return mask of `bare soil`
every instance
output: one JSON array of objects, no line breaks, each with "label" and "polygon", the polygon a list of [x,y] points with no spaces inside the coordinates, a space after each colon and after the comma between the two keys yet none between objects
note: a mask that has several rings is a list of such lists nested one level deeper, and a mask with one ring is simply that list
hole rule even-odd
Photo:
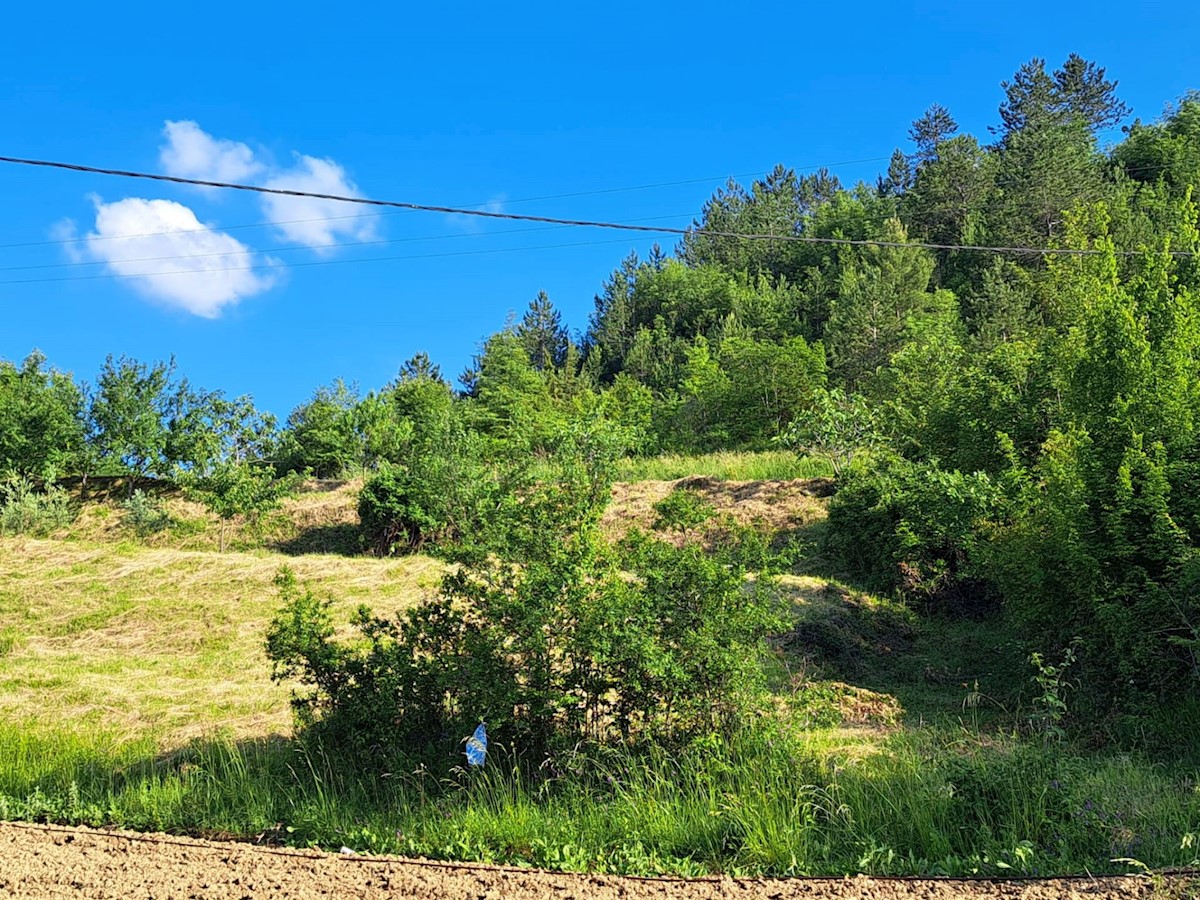
[{"label": "bare soil", "polygon": [[994,898],[1006,900],[1113,900],[1117,898],[1196,897],[1200,882],[1172,878],[1157,886],[1143,877],[1026,881],[985,881],[848,878],[842,879],[649,879],[587,874],[562,874],[538,870],[322,853],[125,832],[20,824],[0,824],[0,896],[15,898],[77,897],[94,898],[377,898],[513,898],[545,898],[589,900],[661,898],[737,898],[741,900],[947,900],[951,898]]}]

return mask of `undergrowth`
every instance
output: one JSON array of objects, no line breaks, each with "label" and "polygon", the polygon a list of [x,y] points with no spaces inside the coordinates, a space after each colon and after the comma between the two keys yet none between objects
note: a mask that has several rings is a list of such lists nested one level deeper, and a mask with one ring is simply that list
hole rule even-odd
[{"label": "undergrowth", "polygon": [[20,727],[0,725],[0,817],[207,835],[237,835],[271,842],[439,858],[639,874],[943,874],[1053,874],[1130,871],[1131,862],[1155,868],[1194,865],[1200,811],[1195,771],[1150,763],[1136,756],[1052,752],[1038,742],[952,730],[894,734],[876,748],[829,729],[802,733],[764,726],[697,740],[673,753],[634,749],[560,753],[537,765],[496,745],[483,771],[422,766],[397,754],[377,778],[312,744],[280,740],[195,742],[173,753],[159,753],[151,740],[120,743],[95,735],[34,735]]}]

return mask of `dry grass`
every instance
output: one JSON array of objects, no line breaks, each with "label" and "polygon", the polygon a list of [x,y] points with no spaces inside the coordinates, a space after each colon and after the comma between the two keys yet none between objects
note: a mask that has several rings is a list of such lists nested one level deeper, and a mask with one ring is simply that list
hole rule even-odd
[{"label": "dry grass", "polygon": [[785,481],[732,481],[703,476],[693,476],[670,481],[619,482],[613,486],[613,501],[605,512],[600,524],[606,535],[613,539],[621,537],[635,527],[649,531],[656,518],[654,505],[679,488],[692,491],[711,504],[716,513],[729,513],[739,524],[753,526],[771,533],[794,531],[824,518],[827,512],[828,479],[797,479]]},{"label": "dry grass", "polygon": [[[273,683],[263,649],[266,627],[280,604],[272,579],[284,564],[319,594],[336,598],[335,614],[344,622],[360,602],[389,614],[435,591],[445,565],[425,556],[385,560],[362,556],[304,554],[289,556],[265,550],[217,553],[219,523],[201,507],[175,494],[163,498],[172,517],[190,525],[137,539],[125,524],[119,498],[88,502],[76,523],[54,540],[0,539],[0,716],[38,728],[98,729],[128,737],[152,735],[168,746],[221,729],[243,738],[287,731],[291,724],[287,688]],[[678,486],[695,491],[739,521],[778,531],[799,527],[825,516],[820,480],[725,482],[707,476],[679,480],[617,485],[604,525],[615,536],[635,525],[648,529],[654,518],[653,504]],[[284,538],[355,526],[358,482],[312,483],[284,505],[279,528]],[[827,602],[823,581],[789,577],[787,587],[798,599]]]},{"label": "dry grass", "polygon": [[269,553],[216,553],[147,547],[127,542],[101,544],[54,540],[0,540],[0,713],[11,720],[82,729],[100,728],[130,736],[152,734],[171,744],[222,728],[238,736],[263,735],[289,729],[288,689],[272,683],[263,648],[266,626],[280,603],[272,581],[281,565],[288,565],[318,593],[336,597],[335,613],[345,621],[360,602],[387,613],[409,605],[434,589],[444,566],[425,556],[391,560],[316,555],[291,558]]}]

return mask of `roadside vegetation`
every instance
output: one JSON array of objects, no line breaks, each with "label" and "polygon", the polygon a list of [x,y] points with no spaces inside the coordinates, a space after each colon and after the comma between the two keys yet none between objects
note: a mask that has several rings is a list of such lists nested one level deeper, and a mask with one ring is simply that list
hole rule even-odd
[{"label": "roadside vegetation", "polygon": [[[161,829],[439,857],[632,872],[1043,874],[1138,871],[1200,864],[1200,228],[1193,192],[1200,177],[1200,98],[1192,95],[1105,147],[1098,136],[1128,117],[1103,69],[1074,55],[1055,71],[1034,59],[1007,84],[994,140],[981,144],[936,104],[912,124],[913,153],[897,152],[879,183],[845,188],[825,171],[802,177],[782,167],[747,189],[732,184],[714,194],[697,221],[720,235],[689,234],[672,255],[626,259],[602,288],[586,332],[573,340],[547,296],[539,294],[520,321],[489,337],[456,392],[427,356],[412,357],[391,383],[364,395],[340,382],[320,388],[281,423],[243,399],[195,388],[168,363],[109,358],[90,388],[36,354],[0,370],[0,816]],[[729,235],[767,230],[817,238],[848,237],[873,245],[747,241]],[[995,245],[1072,251],[1001,256],[920,247],[917,243]],[[481,720],[492,736],[484,767],[465,767],[463,744]]]}]

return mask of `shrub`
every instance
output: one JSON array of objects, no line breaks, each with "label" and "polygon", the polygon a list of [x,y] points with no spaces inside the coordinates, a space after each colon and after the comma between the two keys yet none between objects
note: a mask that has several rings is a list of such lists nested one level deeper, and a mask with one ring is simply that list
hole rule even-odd
[{"label": "shrub", "polygon": [[443,545],[456,539],[479,520],[481,508],[495,484],[495,476],[483,462],[479,439],[460,430],[448,435],[441,445],[414,445],[403,463],[382,463],[378,472],[366,481],[359,496],[358,510],[365,542],[382,557],[397,552],[418,552],[430,545]]},{"label": "shrub", "polygon": [[710,558],[698,547],[677,548],[641,536],[627,550],[630,572],[626,574],[599,534],[598,519],[607,499],[614,455],[596,435],[574,434],[559,441],[552,470],[541,469],[541,479],[503,496],[477,543],[461,548],[458,567],[444,578],[437,597],[392,619],[360,610],[353,623],[359,638],[346,644],[335,641],[327,606],[283,576],[283,609],[272,624],[267,645],[277,678],[298,678],[311,692],[295,699],[301,722],[313,732],[379,763],[379,748],[404,748],[412,755],[452,754],[482,716],[496,742],[517,748],[535,763],[554,748],[585,742],[674,740],[735,722],[760,683],[760,659],[766,633],[777,624],[771,591],[765,583],[747,587],[742,572]]},{"label": "shrub", "polygon": [[916,463],[896,458],[882,458],[868,469],[851,472],[831,502],[825,548],[854,575],[876,590],[896,591],[905,596],[937,605],[960,607],[986,590],[977,566],[983,524],[999,512],[1002,499],[1000,488],[984,473],[945,472],[934,464]]},{"label": "shrub", "polygon": [[670,530],[686,531],[702,525],[715,514],[711,503],[693,491],[678,486],[665,497],[652,506],[657,515],[652,527],[657,531]]},{"label": "shrub", "polygon": [[123,523],[132,529],[137,535],[144,537],[167,528],[172,524],[172,519],[160,500],[147,494],[142,489],[136,489],[132,495],[122,502],[121,506],[124,511]]},{"label": "shrub", "polygon": [[56,530],[70,525],[76,517],[76,507],[65,490],[55,484],[48,484],[39,490],[31,479],[25,476],[12,476],[0,484],[0,534],[17,535],[45,536]]}]

